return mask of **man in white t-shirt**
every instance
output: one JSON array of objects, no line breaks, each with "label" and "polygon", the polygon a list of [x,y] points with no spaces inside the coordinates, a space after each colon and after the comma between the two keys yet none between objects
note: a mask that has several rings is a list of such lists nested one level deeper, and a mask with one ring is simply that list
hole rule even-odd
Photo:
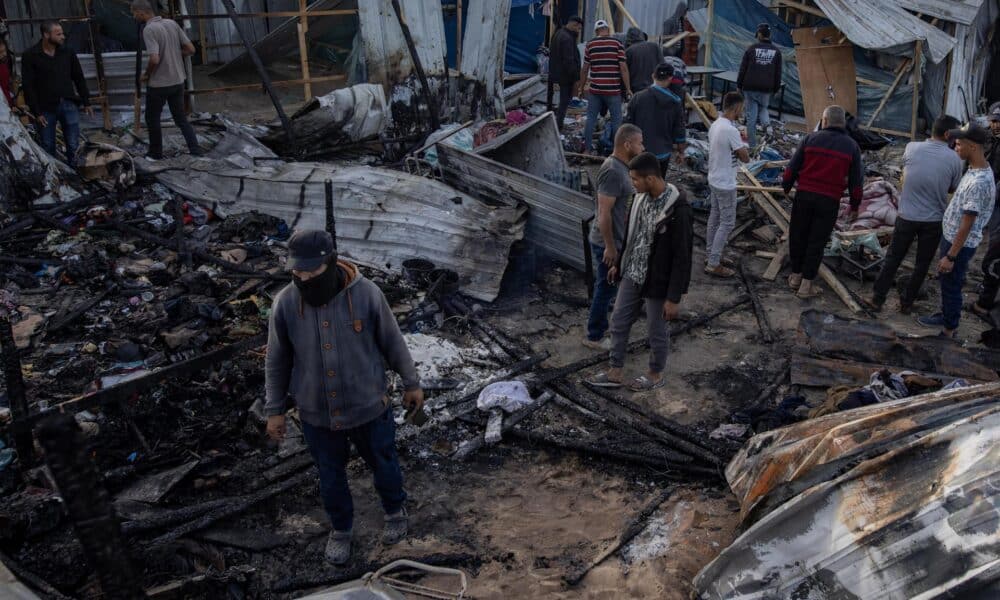
[{"label": "man in white t-shirt", "polygon": [[711,210],[707,228],[706,243],[707,262],[705,272],[714,276],[728,278],[736,274],[733,270],[721,264],[724,249],[735,224],[737,196],[737,161],[745,163],[749,161],[748,145],[736,124],[743,112],[744,98],[739,92],[729,92],[723,99],[723,114],[710,126],[709,133],[708,181],[710,189]]}]

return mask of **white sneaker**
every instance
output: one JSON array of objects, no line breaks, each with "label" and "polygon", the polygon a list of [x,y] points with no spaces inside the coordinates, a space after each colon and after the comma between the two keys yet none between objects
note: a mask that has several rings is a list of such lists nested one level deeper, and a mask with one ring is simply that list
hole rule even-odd
[{"label": "white sneaker", "polygon": [[597,350],[609,351],[611,348],[611,341],[609,337],[605,337],[600,340],[596,341],[591,340],[588,338],[584,338],[582,345],[590,349]]}]

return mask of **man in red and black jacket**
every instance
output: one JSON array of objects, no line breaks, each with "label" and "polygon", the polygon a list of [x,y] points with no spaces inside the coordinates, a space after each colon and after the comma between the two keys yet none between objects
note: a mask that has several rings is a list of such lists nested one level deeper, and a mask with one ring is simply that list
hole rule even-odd
[{"label": "man in red and black jacket", "polygon": [[783,175],[783,188],[787,195],[795,185],[797,190],[793,200],[789,236],[789,255],[792,273],[787,281],[798,297],[806,299],[816,296],[819,292],[812,288],[812,283],[818,273],[826,247],[838,216],[841,197],[846,187],[850,195],[851,221],[855,220],[862,198],[863,170],[859,145],[846,133],[846,112],[841,106],[829,106],[824,111],[820,130],[806,136],[792,158]]}]

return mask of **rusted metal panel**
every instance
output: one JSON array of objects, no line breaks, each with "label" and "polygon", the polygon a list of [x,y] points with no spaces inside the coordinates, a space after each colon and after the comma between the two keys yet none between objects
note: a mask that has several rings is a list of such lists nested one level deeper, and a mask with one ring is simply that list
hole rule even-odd
[{"label": "rusted metal panel", "polygon": [[573,268],[584,270],[585,264],[583,233],[584,221],[593,216],[593,201],[585,195],[526,172],[508,166],[488,158],[439,143],[436,147],[445,181],[460,190],[499,205],[527,205],[529,212],[525,238],[552,257]]},{"label": "rusted metal panel", "polygon": [[460,107],[476,117],[488,119],[503,115],[505,111],[504,101],[503,74],[511,6],[511,0],[467,0],[468,12],[465,20],[462,59],[459,69],[465,81]]},{"label": "rusted metal panel", "polygon": [[476,148],[476,153],[511,167],[542,178],[552,180],[561,180],[568,168],[558,130],[553,113],[548,112]]},{"label": "rusted metal panel", "polygon": [[978,597],[984,586],[995,585],[1000,546],[1000,383],[990,383],[873,405],[802,422],[753,437],[728,466],[725,474],[742,507],[745,531],[695,578],[698,598],[870,598],[889,599]]}]

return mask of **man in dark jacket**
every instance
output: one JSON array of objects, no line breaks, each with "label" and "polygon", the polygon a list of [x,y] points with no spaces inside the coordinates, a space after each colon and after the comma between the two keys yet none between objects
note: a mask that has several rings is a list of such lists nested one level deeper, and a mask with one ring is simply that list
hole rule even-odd
[{"label": "man in dark jacket", "polygon": [[633,94],[652,86],[655,68],[664,60],[661,47],[655,42],[647,41],[644,33],[635,26],[627,30],[625,43],[626,51],[626,62],[628,66]]},{"label": "man in dark jacket", "polygon": [[[682,1],[678,3],[673,15],[664,21],[662,25],[662,41],[665,42],[685,31],[684,21],[688,8],[687,3]],[[685,40],[680,40],[668,48],[664,48],[664,55],[669,56],[680,57],[683,53]]]},{"label": "man in dark jacket", "polygon": [[636,191],[627,221],[624,247],[616,267],[612,268],[609,277],[620,281],[611,322],[612,345],[609,370],[594,377],[589,383],[602,387],[621,387],[630,330],[644,308],[646,313],[650,353],[648,372],[632,381],[629,387],[634,391],[647,391],[662,387],[665,382],[663,374],[669,349],[669,330],[667,324],[678,317],[682,298],[687,293],[691,274],[693,239],[693,213],[684,193],[664,181],[660,173],[659,163],[653,154],[646,152],[633,159],[629,165],[631,179]]},{"label": "man in dark jacket", "polygon": [[577,47],[577,40],[583,25],[582,18],[573,15],[568,21],[565,26],[556,31],[550,42],[548,85],[548,109],[552,110],[555,83],[559,85],[559,104],[555,115],[558,128],[562,130],[569,103],[574,95],[581,68],[581,60],[579,51]]},{"label": "man in dark jacket", "polygon": [[829,106],[824,111],[821,124],[822,129],[806,136],[794,154],[784,173],[782,187],[787,195],[797,183],[797,189],[793,202],[789,232],[789,255],[792,273],[787,281],[799,298],[806,299],[819,295],[811,286],[817,275],[840,209],[840,199],[846,187],[850,195],[850,221],[855,220],[862,197],[863,170],[859,145],[846,133],[846,112],[841,106]]},{"label": "man in dark jacket", "polygon": [[41,130],[42,147],[53,157],[56,153],[56,124],[62,125],[66,151],[67,163],[73,167],[79,142],[80,120],[80,106],[89,115],[93,114],[89,104],[90,95],[82,69],[76,54],[64,47],[65,35],[60,24],[55,21],[47,21],[41,25],[42,39],[22,56],[22,86],[27,104]]},{"label": "man in dark jacket", "polygon": [[645,149],[656,156],[661,166],[661,173],[665,178],[672,154],[675,151],[679,161],[683,159],[683,152],[686,146],[685,114],[683,108],[683,100],[669,89],[673,73],[673,67],[665,62],[656,66],[654,85],[634,95],[628,106],[628,111],[625,121],[637,126],[642,130]]},{"label": "man in dark jacket", "polygon": [[291,403],[297,405],[305,441],[319,470],[321,498],[333,526],[324,553],[332,564],[345,564],[350,558],[353,517],[353,505],[346,472],[351,443],[374,472],[375,486],[386,514],[382,542],[395,544],[406,536],[408,520],[402,476],[395,445],[395,425],[386,386],[385,364],[401,375],[405,391],[402,402],[408,409],[422,410],[423,396],[415,366],[394,316],[382,292],[352,264],[338,259],[331,235],[322,230],[296,232],[288,241],[289,255],[287,266],[294,279],[273,301],[265,366],[267,431],[272,438],[280,440],[286,435],[285,414]]},{"label": "man in dark jacket", "polygon": [[756,145],[756,126],[758,122],[765,128],[770,127],[770,118],[768,108],[772,94],[780,89],[782,78],[782,56],[780,51],[771,41],[771,32],[769,24],[763,23],[758,26],[757,35],[758,42],[747,49],[743,56],[737,79],[737,87],[745,97],[749,146],[753,149]]}]

